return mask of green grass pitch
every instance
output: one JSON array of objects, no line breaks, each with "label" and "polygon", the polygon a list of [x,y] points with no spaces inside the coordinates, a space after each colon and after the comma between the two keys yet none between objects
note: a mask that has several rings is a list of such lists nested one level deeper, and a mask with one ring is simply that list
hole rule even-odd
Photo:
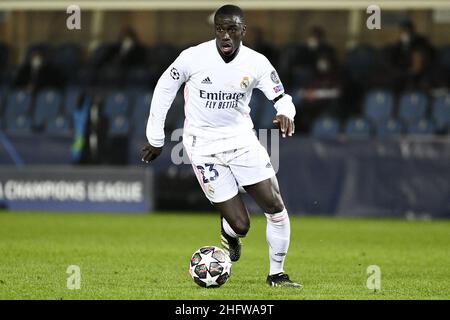
[{"label": "green grass pitch", "polygon": [[[253,214],[250,232],[243,241],[243,254],[239,262],[234,263],[230,280],[223,287],[212,289],[199,288],[190,278],[188,268],[190,257],[200,246],[220,244],[218,216],[211,214],[189,214],[163,213],[147,215],[101,214],[12,213],[0,211],[0,299],[239,299],[243,300],[260,299],[450,299],[450,221],[416,221],[377,219],[348,219],[340,218],[291,216],[291,244],[285,267],[290,276],[304,285],[302,290],[269,287],[265,283],[268,267],[268,256],[265,235],[265,217]],[[381,290],[369,290],[366,285],[368,265],[378,265],[381,270]],[[78,265],[81,270],[81,290],[67,290],[68,265]]]}]

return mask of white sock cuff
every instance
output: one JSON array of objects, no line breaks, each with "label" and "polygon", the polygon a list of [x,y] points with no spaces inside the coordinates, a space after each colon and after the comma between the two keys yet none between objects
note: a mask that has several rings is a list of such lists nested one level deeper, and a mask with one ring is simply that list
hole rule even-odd
[{"label": "white sock cuff", "polygon": [[267,220],[277,223],[277,222],[281,222],[289,218],[286,208],[284,208],[284,210],[278,213],[273,214],[269,214],[265,213]]},{"label": "white sock cuff", "polygon": [[222,218],[223,228],[226,234],[234,238],[238,238],[242,236],[240,236],[234,232],[234,231],[228,223],[225,218]]}]

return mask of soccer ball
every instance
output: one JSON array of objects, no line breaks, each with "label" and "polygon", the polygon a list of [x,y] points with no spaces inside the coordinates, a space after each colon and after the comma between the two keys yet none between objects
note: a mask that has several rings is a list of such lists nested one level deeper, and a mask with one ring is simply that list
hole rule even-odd
[{"label": "soccer ball", "polygon": [[228,255],[220,248],[213,246],[207,246],[199,249],[193,254],[190,261],[189,272],[195,283],[202,287],[218,287],[227,282],[231,274],[232,263]]}]

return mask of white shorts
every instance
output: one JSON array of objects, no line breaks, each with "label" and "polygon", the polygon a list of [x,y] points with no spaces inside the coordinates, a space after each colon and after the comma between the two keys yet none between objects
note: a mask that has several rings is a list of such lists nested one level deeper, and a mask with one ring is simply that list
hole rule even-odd
[{"label": "white shorts", "polygon": [[248,146],[211,155],[202,155],[188,154],[195,173],[200,184],[206,196],[211,202],[216,203],[222,202],[230,199],[236,195],[241,187],[254,184],[275,176],[275,172],[270,161],[270,158],[265,148],[257,141]]}]

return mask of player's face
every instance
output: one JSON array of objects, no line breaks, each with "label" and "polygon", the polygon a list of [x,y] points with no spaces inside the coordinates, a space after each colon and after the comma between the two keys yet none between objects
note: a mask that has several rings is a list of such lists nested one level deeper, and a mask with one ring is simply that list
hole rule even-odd
[{"label": "player's face", "polygon": [[222,54],[227,56],[233,54],[239,46],[245,34],[246,26],[243,22],[239,16],[231,15],[223,15],[216,17],[215,26],[216,42],[218,47]]}]

